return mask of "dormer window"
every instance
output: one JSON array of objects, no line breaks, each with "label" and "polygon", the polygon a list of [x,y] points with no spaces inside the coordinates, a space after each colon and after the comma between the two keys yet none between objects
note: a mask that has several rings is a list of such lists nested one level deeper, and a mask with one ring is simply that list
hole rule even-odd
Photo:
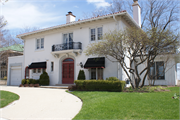
[{"label": "dormer window", "polygon": [[44,47],[44,38],[40,38],[36,39],[36,49],[43,49]]}]

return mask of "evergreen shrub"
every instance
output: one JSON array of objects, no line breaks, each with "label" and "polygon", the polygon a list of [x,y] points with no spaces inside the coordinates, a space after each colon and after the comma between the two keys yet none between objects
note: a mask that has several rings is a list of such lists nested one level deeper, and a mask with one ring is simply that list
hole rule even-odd
[{"label": "evergreen shrub", "polygon": [[76,79],[81,80],[85,80],[86,79],[85,75],[84,70],[80,70],[78,76],[78,78]]},{"label": "evergreen shrub", "polygon": [[48,72],[44,72],[40,75],[39,84],[42,85],[49,85],[50,79],[49,81],[49,77],[47,73]]}]

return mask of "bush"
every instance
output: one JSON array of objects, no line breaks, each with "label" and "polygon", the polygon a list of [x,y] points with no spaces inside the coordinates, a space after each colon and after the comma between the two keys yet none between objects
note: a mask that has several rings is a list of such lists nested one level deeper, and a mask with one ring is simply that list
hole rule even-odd
[{"label": "bush", "polygon": [[7,78],[8,77],[4,76],[3,80],[7,80]]},{"label": "bush", "polygon": [[22,85],[26,84],[26,79],[22,79],[21,84],[24,84]]},{"label": "bush", "polygon": [[125,81],[114,81],[98,80],[75,80],[76,85],[76,89],[79,90],[95,91],[122,91],[124,89],[125,85]]},{"label": "bush", "polygon": [[85,76],[84,70],[80,70],[78,76],[78,78],[76,79],[81,80],[85,80],[86,79]]},{"label": "bush", "polygon": [[42,85],[49,85],[49,77],[47,73],[48,72],[44,72],[40,75],[39,84]]},{"label": "bush", "polygon": [[30,84],[30,80],[28,78],[26,81],[26,84]]},{"label": "bush", "polygon": [[106,78],[106,80],[111,81],[118,81],[120,80],[116,77],[108,77],[110,78]]}]

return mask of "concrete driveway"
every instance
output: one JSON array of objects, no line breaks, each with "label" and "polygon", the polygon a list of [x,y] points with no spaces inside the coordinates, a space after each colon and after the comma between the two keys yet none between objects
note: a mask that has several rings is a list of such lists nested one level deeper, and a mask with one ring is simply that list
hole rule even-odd
[{"label": "concrete driveway", "polygon": [[29,88],[4,86],[0,86],[0,90],[4,90],[16,93],[20,96],[20,99],[14,104],[4,108],[0,110],[0,118],[3,118],[13,120],[59,120],[63,119],[63,120],[67,119],[71,119],[75,117],[75,116],[80,110],[82,106],[82,103],[80,99],[73,95],[66,92],[65,93],[65,89],[60,89],[40,88]]}]

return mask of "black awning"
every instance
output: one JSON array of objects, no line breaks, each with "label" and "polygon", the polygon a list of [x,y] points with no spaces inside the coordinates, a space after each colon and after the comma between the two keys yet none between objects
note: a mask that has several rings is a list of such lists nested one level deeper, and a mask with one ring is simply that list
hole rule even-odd
[{"label": "black awning", "polygon": [[28,68],[30,69],[41,68],[46,68],[46,62],[38,62],[34,63],[31,63],[31,66],[30,64]]},{"label": "black awning", "polygon": [[88,59],[85,64],[84,67],[85,68],[105,68],[105,57],[100,57],[96,58],[88,58]]}]

